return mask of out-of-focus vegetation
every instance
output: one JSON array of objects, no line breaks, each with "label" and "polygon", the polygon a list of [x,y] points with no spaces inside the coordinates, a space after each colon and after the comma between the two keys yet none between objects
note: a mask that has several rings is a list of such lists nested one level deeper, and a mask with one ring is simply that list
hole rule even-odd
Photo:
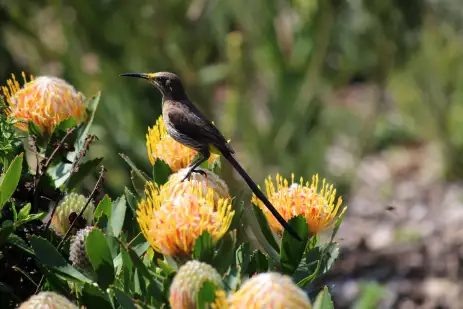
[{"label": "out-of-focus vegetation", "polygon": [[88,96],[101,89],[103,93],[93,132],[101,139],[93,146],[93,155],[104,157],[108,175],[105,185],[118,194],[129,181],[124,163],[117,153],[126,153],[140,166],[151,169],[146,155],[145,136],[148,126],[153,125],[160,112],[160,95],[145,83],[118,77],[122,72],[173,71],[182,77],[190,96],[203,111],[215,121],[226,136],[231,139],[241,161],[259,183],[268,173],[297,171],[302,175],[330,172],[332,180],[349,186],[348,173],[327,159],[331,146],[344,143],[355,155],[354,164],[362,155],[398,142],[438,142],[446,159],[446,177],[463,178],[463,164],[460,153],[463,147],[463,86],[463,45],[461,33],[463,26],[463,2],[456,0],[392,0],[247,1],[177,0],[153,1],[144,0],[66,1],[21,1],[3,0],[0,4],[0,80],[5,81],[9,74],[24,71],[38,75],[50,74],[63,77]]}]

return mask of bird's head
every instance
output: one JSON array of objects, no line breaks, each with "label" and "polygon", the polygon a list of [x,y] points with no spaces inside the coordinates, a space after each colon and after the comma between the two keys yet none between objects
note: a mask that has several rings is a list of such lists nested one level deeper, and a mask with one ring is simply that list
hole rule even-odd
[{"label": "bird's head", "polygon": [[159,72],[155,73],[128,73],[120,74],[120,76],[136,77],[146,79],[152,84],[165,96],[173,98],[183,99],[183,96],[185,96],[184,88],[180,79],[176,74],[169,72]]}]

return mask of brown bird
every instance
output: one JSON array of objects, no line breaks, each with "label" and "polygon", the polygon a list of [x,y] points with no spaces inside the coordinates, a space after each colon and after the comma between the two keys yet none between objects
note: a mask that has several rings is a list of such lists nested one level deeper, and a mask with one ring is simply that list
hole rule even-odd
[{"label": "brown bird", "polygon": [[173,139],[182,144],[193,149],[198,153],[198,157],[189,166],[188,172],[183,180],[188,179],[193,172],[204,173],[204,171],[196,170],[203,162],[207,161],[210,156],[211,152],[217,153],[221,153],[225,158],[243,178],[256,196],[260,199],[271,212],[283,227],[294,237],[299,240],[300,238],[269,201],[250,177],[236,160],[233,156],[235,152],[221,133],[188,98],[180,79],[176,74],[168,72],[160,72],[156,73],[127,73],[119,75],[124,76],[143,78],[147,80],[157,88],[162,94],[162,111],[163,119],[167,132]]}]

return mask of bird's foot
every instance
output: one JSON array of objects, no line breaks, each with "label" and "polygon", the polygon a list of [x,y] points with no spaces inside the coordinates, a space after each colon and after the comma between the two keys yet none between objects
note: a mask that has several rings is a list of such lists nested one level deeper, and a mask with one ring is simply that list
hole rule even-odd
[{"label": "bird's foot", "polygon": [[192,173],[197,173],[202,175],[206,177],[206,180],[208,176],[206,172],[202,170],[198,170],[194,169],[189,171],[188,171],[184,178],[183,178],[181,182],[183,182],[187,179],[190,180],[190,176],[191,178]]}]

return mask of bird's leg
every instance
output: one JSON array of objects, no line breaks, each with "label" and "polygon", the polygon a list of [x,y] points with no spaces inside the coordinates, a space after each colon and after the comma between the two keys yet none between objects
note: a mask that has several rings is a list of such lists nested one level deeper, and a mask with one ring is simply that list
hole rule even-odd
[{"label": "bird's leg", "polygon": [[207,177],[207,175],[205,171],[201,170],[194,170],[198,167],[204,162],[208,160],[210,156],[210,152],[208,150],[204,150],[200,152],[198,152],[198,156],[196,160],[191,163],[188,171],[185,176],[182,180],[182,182],[190,178],[190,177],[193,172],[198,173],[206,177]]}]

